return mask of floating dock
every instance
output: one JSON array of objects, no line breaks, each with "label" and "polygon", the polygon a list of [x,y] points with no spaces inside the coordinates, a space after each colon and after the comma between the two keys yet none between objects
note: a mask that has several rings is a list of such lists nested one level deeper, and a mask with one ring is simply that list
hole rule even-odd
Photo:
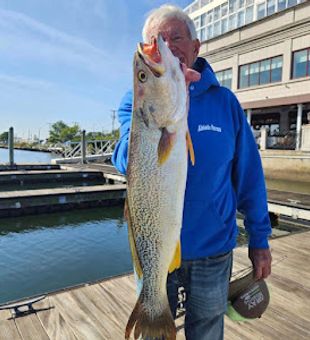
[{"label": "floating dock", "polygon": [[[11,216],[17,216],[42,212],[59,211],[77,208],[121,204],[125,197],[126,185],[126,178],[118,172],[112,165],[96,163],[88,164],[74,164],[51,169],[46,167],[40,169],[41,165],[37,168],[33,165],[28,165],[27,168],[20,166],[19,170],[8,170],[0,166],[0,201],[0,217]],[[310,194],[295,193],[275,190],[268,190],[268,211],[277,215],[287,216],[294,219],[299,219],[310,221]],[[44,183],[48,183],[48,188],[31,188],[31,190],[23,190],[22,186],[15,191],[7,191],[8,185],[25,185],[28,183]],[[75,181],[75,187],[69,184]],[[113,184],[113,187],[102,184]],[[58,187],[61,183],[62,188]]]},{"label": "floating dock", "polygon": [[[62,340],[66,339],[75,340],[119,340],[124,339],[124,331],[126,323],[136,301],[136,293],[133,274],[108,279],[98,282],[64,290],[50,294],[43,300],[34,304],[35,311],[27,315],[14,318],[9,310],[0,311],[0,340]],[[234,322],[225,317],[225,340],[281,339],[296,339],[301,340],[310,338],[310,306],[309,302],[310,290],[310,264],[309,260],[310,246],[310,232],[305,232],[275,239],[271,241],[272,254],[274,262],[286,258],[273,266],[272,275],[267,280],[271,297],[270,306],[260,319],[244,323]],[[249,261],[247,257],[247,248],[243,247],[234,250],[234,272],[249,266]],[[177,320],[178,330],[177,340],[185,340],[182,317]]]},{"label": "floating dock", "polygon": [[126,187],[123,183],[119,185],[115,184],[113,185],[99,185],[83,187],[84,186],[75,187],[47,189],[42,189],[4,192],[0,192],[0,217],[17,216],[28,214],[61,211],[76,208],[82,208],[100,206],[104,206],[119,205],[123,203],[126,193]]}]

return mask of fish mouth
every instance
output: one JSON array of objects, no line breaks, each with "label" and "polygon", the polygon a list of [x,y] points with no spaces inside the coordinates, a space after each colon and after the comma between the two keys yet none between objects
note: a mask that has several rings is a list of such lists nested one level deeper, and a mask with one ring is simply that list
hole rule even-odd
[{"label": "fish mouth", "polygon": [[140,43],[138,45],[137,50],[137,54],[138,56],[142,61],[151,71],[156,77],[160,77],[165,73],[165,69],[163,65],[161,63],[162,60],[157,41],[159,41],[154,37],[153,36],[151,43],[152,44]]}]

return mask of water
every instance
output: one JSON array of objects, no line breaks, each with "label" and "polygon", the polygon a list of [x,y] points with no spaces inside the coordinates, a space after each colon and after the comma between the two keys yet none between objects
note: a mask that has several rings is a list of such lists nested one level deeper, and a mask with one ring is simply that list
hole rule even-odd
[{"label": "water", "polygon": [[276,179],[268,180],[267,178],[266,182],[267,188],[271,190],[275,190],[291,192],[298,193],[309,194],[310,192],[310,182],[289,181],[281,180],[274,180]]},{"label": "water", "polygon": [[0,303],[22,298],[82,283],[89,282],[107,277],[124,273],[132,270],[131,257],[128,243],[127,228],[123,217],[123,209],[119,207],[109,207],[41,215],[0,219]]},{"label": "water", "polygon": [[[59,157],[50,153],[33,151],[21,150],[14,150],[14,161],[16,164],[35,163],[50,163],[52,158],[54,158]],[[9,153],[8,149],[4,149],[0,148],[0,163],[8,163],[9,161]]]},{"label": "water", "polygon": [[[131,257],[128,244],[127,226],[123,218],[123,211],[122,207],[115,208],[109,207],[31,216],[0,219],[0,303],[23,298],[83,283],[89,282],[124,273],[132,270]],[[310,193],[310,183],[290,182],[278,180],[267,180],[267,185],[269,189],[306,193]],[[15,150],[15,163],[49,163],[52,157],[49,153]],[[8,151],[0,148],[0,163],[8,163]],[[239,243],[246,242],[245,234],[240,232]],[[56,185],[51,183],[52,188]]]}]

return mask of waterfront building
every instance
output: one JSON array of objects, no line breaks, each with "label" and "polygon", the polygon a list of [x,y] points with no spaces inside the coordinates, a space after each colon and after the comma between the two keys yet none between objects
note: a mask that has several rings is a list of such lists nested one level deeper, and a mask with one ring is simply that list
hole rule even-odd
[{"label": "waterfront building", "polygon": [[184,9],[195,22],[198,35],[202,43],[200,55],[206,58],[213,68],[221,84],[231,89],[236,95],[244,108],[255,135],[260,137],[261,131],[267,134],[268,138],[266,147],[310,151],[310,1],[295,0],[197,0]]}]

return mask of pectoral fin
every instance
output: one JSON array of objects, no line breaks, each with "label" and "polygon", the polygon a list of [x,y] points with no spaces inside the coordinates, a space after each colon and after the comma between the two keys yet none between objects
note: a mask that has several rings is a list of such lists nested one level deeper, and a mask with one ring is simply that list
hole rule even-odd
[{"label": "pectoral fin", "polygon": [[180,241],[178,241],[175,252],[174,256],[171,263],[169,267],[169,273],[171,273],[175,270],[179,268],[181,265],[181,246]]},{"label": "pectoral fin", "polygon": [[165,128],[161,129],[162,132],[158,147],[158,161],[159,165],[161,165],[168,159],[175,141],[175,139],[176,133],[171,133]]},{"label": "pectoral fin", "polygon": [[187,131],[186,134],[186,141],[187,149],[189,152],[191,162],[194,167],[195,164],[195,157],[194,150],[191,138],[189,131]]},{"label": "pectoral fin", "polygon": [[141,264],[137,253],[135,240],[132,228],[130,212],[128,204],[126,198],[125,203],[125,215],[127,219],[128,227],[128,234],[130,247],[133,261],[134,267],[139,279],[141,279],[143,275]]}]

